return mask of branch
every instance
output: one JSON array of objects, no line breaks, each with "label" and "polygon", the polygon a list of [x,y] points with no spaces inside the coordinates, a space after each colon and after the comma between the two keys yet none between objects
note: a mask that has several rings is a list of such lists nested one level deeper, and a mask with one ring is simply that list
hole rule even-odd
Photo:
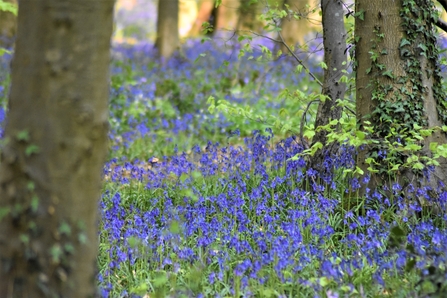
[{"label": "branch", "polygon": [[265,38],[274,42],[279,43],[285,46],[286,48],[296,61],[301,65],[302,65],[305,70],[322,88],[323,86],[323,85],[319,79],[312,73],[310,71],[308,68],[300,58],[295,54],[284,40],[280,32],[278,32],[279,34],[280,40],[279,40],[263,35],[250,30],[246,32],[248,32],[256,36]]},{"label": "branch", "polygon": [[447,32],[447,22],[443,21],[445,20],[439,19],[436,22],[436,26],[440,28],[442,30],[446,32]]},{"label": "branch", "polygon": [[278,34],[281,40],[283,45],[286,47],[289,52],[303,67],[316,82],[322,87],[323,87],[323,83],[320,81],[318,79],[315,75],[310,72],[310,71],[302,61],[296,55],[290,48],[286,42],[285,42],[281,33],[282,32],[278,32]]}]

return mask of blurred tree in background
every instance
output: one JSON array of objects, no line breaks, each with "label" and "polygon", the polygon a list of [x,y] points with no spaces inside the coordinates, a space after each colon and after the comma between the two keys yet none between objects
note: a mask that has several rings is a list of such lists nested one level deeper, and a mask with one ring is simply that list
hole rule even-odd
[{"label": "blurred tree in background", "polygon": [[156,46],[160,55],[165,58],[169,58],[180,46],[179,35],[179,0],[160,0],[158,4],[157,32]]}]

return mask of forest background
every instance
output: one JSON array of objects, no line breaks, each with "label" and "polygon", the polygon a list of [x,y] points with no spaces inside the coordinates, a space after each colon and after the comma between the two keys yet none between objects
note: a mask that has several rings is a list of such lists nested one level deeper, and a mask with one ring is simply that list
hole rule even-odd
[{"label": "forest background", "polygon": [[[438,15],[445,14],[446,1],[411,0],[391,1],[285,1],[220,1],[160,1],[126,0],[116,2],[112,24],[114,1],[46,0],[44,7],[33,1],[21,0],[17,34],[8,17],[0,16],[2,51],[0,77],[1,164],[0,169],[0,296],[33,297],[63,296],[86,297],[94,293],[107,297],[310,297],[444,297],[447,291],[446,274],[447,251],[445,170],[447,122],[444,70],[445,64],[443,32],[447,26]],[[4,9],[14,11],[13,0],[0,2]],[[113,31],[111,52],[108,46]]]}]

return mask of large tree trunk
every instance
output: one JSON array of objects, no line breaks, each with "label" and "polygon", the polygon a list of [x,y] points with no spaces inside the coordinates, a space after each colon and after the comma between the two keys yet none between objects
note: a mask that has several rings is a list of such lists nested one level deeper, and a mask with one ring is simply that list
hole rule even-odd
[{"label": "large tree trunk", "polygon": [[157,33],[156,46],[161,57],[168,58],[178,49],[179,45],[179,1],[177,0],[159,0],[158,7],[157,29]]},{"label": "large tree trunk", "polygon": [[[433,3],[428,0],[419,0],[415,1],[401,0],[390,1],[386,0],[357,0],[356,5],[357,15],[355,27],[355,33],[357,41],[355,50],[357,63],[356,73],[357,117],[360,129],[364,129],[366,120],[370,121],[374,128],[373,138],[381,141],[381,145],[370,146],[359,151],[357,158],[357,164],[366,174],[368,166],[364,160],[369,156],[377,157],[379,151],[390,153],[389,149],[383,147],[383,140],[394,130],[394,137],[387,137],[391,142],[396,141],[405,144],[404,138],[418,125],[424,128],[445,125],[447,112],[443,104],[444,98],[441,88],[436,46],[435,32],[431,11]],[[411,183],[416,186],[429,186],[436,189],[438,181],[446,182],[446,162],[441,159],[441,165],[426,179],[415,171],[402,169],[393,178],[386,164],[379,164],[378,168],[380,172],[373,174],[368,186],[373,189],[378,185],[385,184],[389,181],[397,181],[405,185]],[[423,147],[421,155],[430,156],[430,151],[428,146],[430,142],[447,143],[445,133],[435,133],[420,143]],[[406,155],[396,156],[396,163],[405,161]],[[380,158],[375,159],[380,163]]]},{"label": "large tree trunk", "polygon": [[109,52],[113,23],[113,0],[94,1],[90,0],[20,0],[16,47],[12,68],[12,82],[5,134],[7,142],[1,153],[0,180],[0,297],[94,297],[96,292],[96,272],[98,209],[101,187],[101,172],[107,149],[108,85]]},{"label": "large tree trunk", "polygon": [[[324,57],[324,61],[327,66],[324,73],[324,80],[322,93],[329,98],[319,104],[315,124],[315,128],[329,124],[332,119],[340,119],[342,112],[342,108],[336,105],[336,99],[343,99],[346,91],[346,84],[339,81],[347,66],[346,41],[346,32],[343,19],[344,15],[343,4],[341,0],[321,0],[323,31]],[[321,130],[314,135],[313,143],[319,142],[323,144],[323,148],[317,151],[315,155],[311,157],[309,166],[323,175],[325,171],[331,169],[325,169],[324,160],[327,155],[331,156],[337,154],[339,147],[337,143],[327,144],[327,131]]]},{"label": "large tree trunk", "polygon": [[[9,48],[11,48],[13,45],[16,32],[16,28],[17,18],[12,12],[0,10],[0,47]],[[17,4],[17,0],[2,0],[7,3]]]}]

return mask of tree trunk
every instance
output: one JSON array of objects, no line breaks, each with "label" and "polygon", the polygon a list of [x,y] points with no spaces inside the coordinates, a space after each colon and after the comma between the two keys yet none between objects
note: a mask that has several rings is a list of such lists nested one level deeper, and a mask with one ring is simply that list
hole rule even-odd
[{"label": "tree trunk", "polygon": [[241,0],[222,0],[222,1],[218,8],[217,12],[216,27],[214,33],[215,36],[220,37],[227,38],[232,36],[237,28],[239,16],[239,9]]},{"label": "tree trunk", "polygon": [[[373,157],[379,162],[378,173],[372,174],[368,187],[373,189],[377,186],[396,180],[403,186],[411,183],[415,186],[429,186],[435,189],[439,181],[446,182],[446,167],[445,160],[440,160],[441,164],[428,178],[410,169],[401,169],[394,177],[380,155],[385,152],[389,158],[392,151],[382,142],[386,139],[406,145],[405,139],[414,129],[415,124],[424,128],[445,125],[447,117],[446,109],[443,103],[445,98],[441,87],[440,72],[437,62],[438,56],[433,18],[433,2],[428,0],[398,0],[394,1],[384,0],[357,0],[356,5],[357,16],[355,25],[356,45],[355,50],[357,66],[356,70],[357,118],[360,130],[364,129],[366,120],[371,122],[374,128],[373,138],[381,142],[377,145],[367,147],[359,151],[357,158],[357,166],[367,173],[368,164],[364,161],[368,157]],[[430,156],[429,143],[434,141],[444,145],[447,141],[445,133],[434,133],[419,144],[423,146],[421,156]],[[404,162],[408,157],[403,154],[394,156],[396,164]],[[365,192],[365,186],[361,192]]]},{"label": "tree trunk", "polygon": [[[1,11],[0,9],[0,47],[6,48],[10,48],[13,46],[16,33],[16,27],[17,19],[15,15],[11,12],[7,11]],[[2,0],[7,3],[17,4],[17,0]]]},{"label": "tree trunk", "polygon": [[157,29],[157,33],[156,46],[158,50],[161,57],[168,58],[178,49],[179,45],[179,1],[177,0],[159,0],[158,7]]},{"label": "tree trunk", "polygon": [[108,88],[109,50],[113,24],[113,10],[114,0],[93,1],[89,0],[20,0],[16,47],[12,68],[12,82],[5,134],[7,142],[1,153],[0,178],[0,297],[92,297],[96,295],[96,272],[98,209],[101,187],[101,173],[107,147]]},{"label": "tree trunk", "polygon": [[261,21],[257,19],[261,12],[260,7],[261,9],[261,3],[258,2],[242,1],[239,7],[239,15],[237,29],[240,30],[252,30],[258,32],[261,30],[263,25]]},{"label": "tree trunk", "polygon": [[[346,84],[339,81],[347,67],[346,40],[346,32],[343,19],[344,15],[343,4],[341,0],[321,0],[323,31],[324,57],[324,61],[327,66],[324,73],[323,89],[322,93],[328,97],[325,101],[319,103],[315,124],[315,128],[329,124],[332,119],[340,119],[342,112],[342,108],[337,106],[336,99],[343,99],[346,91]],[[315,155],[311,157],[309,166],[324,175],[326,170],[324,164],[324,160],[327,155],[332,156],[338,153],[339,144],[335,143],[327,144],[327,133],[324,129],[316,133],[312,141],[314,143],[318,142],[322,143],[324,147],[317,151]]]},{"label": "tree trunk", "polygon": [[200,35],[202,30],[202,24],[205,22],[210,22],[214,29],[215,25],[215,18],[212,20],[209,19],[212,17],[212,13],[215,8],[214,5],[214,0],[201,0],[199,3],[197,18],[191,29],[188,35],[194,37]]}]

